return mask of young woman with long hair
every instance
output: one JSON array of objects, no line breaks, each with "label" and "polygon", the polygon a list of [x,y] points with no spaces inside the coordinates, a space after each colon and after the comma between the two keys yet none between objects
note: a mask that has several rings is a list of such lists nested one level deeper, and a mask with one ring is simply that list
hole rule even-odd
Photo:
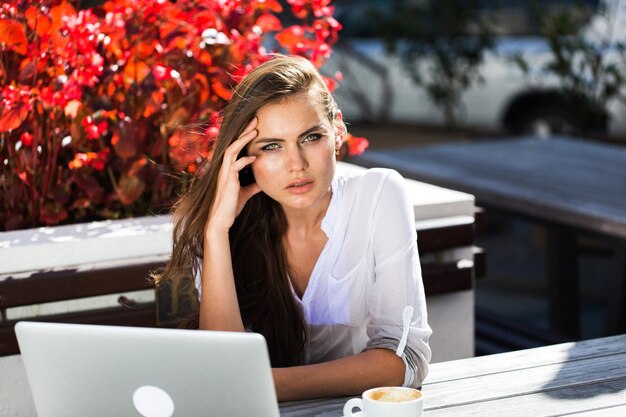
[{"label": "young woman with long hair", "polygon": [[[342,116],[323,79],[312,64],[303,58],[276,56],[252,71],[237,87],[225,111],[208,171],[197,176],[174,209],[173,254],[164,271],[157,278],[158,282],[179,279],[191,264],[200,301],[198,317],[200,330],[251,331],[261,333],[267,341],[278,400],[287,400],[355,394],[373,386],[392,385],[420,386],[426,375],[430,354],[428,339],[432,330],[428,327],[412,206],[404,190],[403,178],[393,170],[375,169],[345,176],[335,176],[336,157],[346,131]],[[403,311],[413,308],[410,324],[403,326]],[[399,346],[404,332],[408,334],[406,346]]]}]

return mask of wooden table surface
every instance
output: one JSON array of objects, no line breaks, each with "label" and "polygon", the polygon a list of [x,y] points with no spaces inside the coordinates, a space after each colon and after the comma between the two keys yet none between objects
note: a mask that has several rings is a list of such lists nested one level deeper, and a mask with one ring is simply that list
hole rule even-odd
[{"label": "wooden table surface", "polygon": [[[550,416],[626,416],[626,334],[574,343],[569,343],[499,354],[433,364],[423,388],[425,403],[424,417],[481,416],[533,417]],[[285,403],[281,404],[281,417],[341,417],[343,405],[348,398],[332,399]]]},{"label": "wooden table surface", "polygon": [[461,144],[414,147],[369,151],[354,160],[357,164],[370,167],[379,166],[395,168],[406,177],[473,194],[480,204],[512,211],[545,220],[560,223],[626,239],[626,147],[562,137],[543,140],[530,137],[470,142]]}]

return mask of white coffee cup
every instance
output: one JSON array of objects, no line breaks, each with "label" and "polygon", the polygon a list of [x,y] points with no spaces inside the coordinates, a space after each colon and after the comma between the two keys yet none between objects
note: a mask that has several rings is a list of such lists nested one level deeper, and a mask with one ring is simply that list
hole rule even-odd
[{"label": "white coffee cup", "polygon": [[344,417],[356,416],[358,414],[353,413],[353,408],[358,408],[363,411],[360,415],[364,417],[418,417],[422,416],[423,404],[423,397],[420,391],[412,388],[402,387],[379,387],[367,390],[363,393],[361,398],[353,398],[347,401],[343,409],[343,413]]}]

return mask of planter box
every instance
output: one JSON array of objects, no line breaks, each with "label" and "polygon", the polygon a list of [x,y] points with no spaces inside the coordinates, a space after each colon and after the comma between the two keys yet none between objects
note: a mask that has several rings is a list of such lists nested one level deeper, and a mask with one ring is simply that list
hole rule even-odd
[{"label": "planter box", "polygon": [[95,269],[129,263],[134,264],[153,259],[166,260],[171,250],[171,225],[168,215],[131,219],[115,220],[5,232],[0,233],[0,249],[2,253],[2,263],[0,263],[0,276],[10,275],[17,278],[30,275],[35,271],[40,272],[64,270],[75,268],[80,270]]}]

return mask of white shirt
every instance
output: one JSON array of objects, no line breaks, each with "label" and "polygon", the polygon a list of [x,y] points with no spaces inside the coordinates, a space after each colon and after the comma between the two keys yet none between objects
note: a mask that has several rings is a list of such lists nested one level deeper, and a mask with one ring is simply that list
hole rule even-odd
[{"label": "white shirt", "polygon": [[[415,308],[403,357],[406,367],[405,386],[419,386],[426,376],[431,353],[428,343],[431,330],[427,323],[426,305],[418,253],[413,208],[406,191],[404,179],[395,171],[377,168],[335,177],[332,183],[332,197],[321,226],[328,238],[314,268],[301,300],[292,289],[294,297],[302,310],[307,327],[307,341],[305,349],[305,363],[319,363],[355,354],[371,348],[387,348],[395,351],[403,332],[402,313],[407,304]],[[200,295],[201,275],[200,270],[196,275],[196,286]]]}]

